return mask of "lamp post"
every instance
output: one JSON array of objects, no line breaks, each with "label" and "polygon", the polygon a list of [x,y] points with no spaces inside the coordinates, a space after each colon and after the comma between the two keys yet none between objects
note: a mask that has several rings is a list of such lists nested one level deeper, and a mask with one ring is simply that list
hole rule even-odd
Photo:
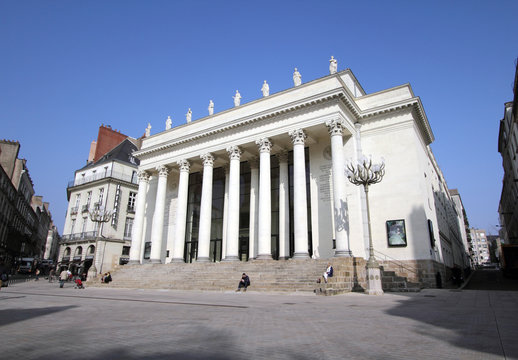
[{"label": "lamp post", "polygon": [[380,182],[385,174],[385,166],[383,158],[379,164],[373,164],[371,158],[362,157],[357,164],[349,163],[346,169],[346,174],[350,182],[356,185],[363,185],[366,197],[366,204],[368,224],[369,248],[369,258],[367,262],[367,294],[372,295],[382,295],[383,293],[381,281],[381,274],[379,264],[375,258],[371,230],[370,214],[368,193],[369,189],[369,186]]},{"label": "lamp post", "polygon": [[95,243],[95,248],[94,255],[91,266],[88,271],[88,279],[95,279],[97,276],[97,269],[95,265],[97,258],[98,249],[98,245],[101,234],[102,224],[107,222],[111,220],[114,211],[106,211],[104,208],[100,207],[89,211],[89,216],[92,222],[98,223],[98,230]]}]

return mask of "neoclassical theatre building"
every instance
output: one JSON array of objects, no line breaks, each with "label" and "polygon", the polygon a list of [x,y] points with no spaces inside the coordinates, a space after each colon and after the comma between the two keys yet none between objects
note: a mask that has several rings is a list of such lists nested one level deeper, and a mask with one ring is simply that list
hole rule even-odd
[{"label": "neoclassical theatre building", "polygon": [[445,181],[429,147],[434,137],[421,102],[407,84],[367,95],[350,70],[336,71],[331,65],[329,75],[303,84],[295,68],[293,87],[271,95],[263,84],[263,97],[240,105],[240,94],[236,92],[234,108],[214,114],[211,100],[208,116],[192,121],[190,109],[185,124],[171,128],[169,119],[165,131],[150,136],[149,126],[141,148],[133,154],[140,160],[137,201],[129,263],[209,262],[271,259],[276,260],[345,257],[368,257],[369,238],[366,199],[363,187],[349,183],[345,170],[347,163],[371,155],[374,161],[384,158],[386,172],[382,181],[370,187],[369,199],[373,244],[377,258],[435,267],[462,265],[465,252],[459,230],[461,216],[450,196]]}]

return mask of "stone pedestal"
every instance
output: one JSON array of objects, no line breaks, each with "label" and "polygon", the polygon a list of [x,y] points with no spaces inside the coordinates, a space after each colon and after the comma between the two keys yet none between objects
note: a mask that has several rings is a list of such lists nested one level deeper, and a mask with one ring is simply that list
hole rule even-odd
[{"label": "stone pedestal", "polygon": [[383,292],[381,280],[381,272],[379,266],[371,264],[367,264],[367,289],[365,293],[369,295],[383,295]]}]

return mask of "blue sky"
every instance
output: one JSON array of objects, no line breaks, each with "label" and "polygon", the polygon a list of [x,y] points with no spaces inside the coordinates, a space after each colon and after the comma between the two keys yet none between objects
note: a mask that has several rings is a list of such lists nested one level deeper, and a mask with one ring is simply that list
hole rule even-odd
[{"label": "blue sky", "polygon": [[511,100],[515,61],[518,56],[516,24],[518,1],[259,1],[151,1],[0,0],[0,138],[19,141],[38,195],[48,201],[58,230],[62,233],[67,204],[66,187],[74,172],[86,163],[91,141],[95,139],[100,125],[107,124],[129,136],[140,137],[149,121],[153,127],[151,133],[162,131],[168,114],[172,116],[174,126],[184,122],[187,107],[193,110],[193,120],[205,116],[209,99],[213,99],[216,112],[233,106],[232,96],[239,88],[243,103],[259,98],[262,81],[267,79],[272,93],[291,87],[293,67],[299,68],[303,82],[327,75],[330,55],[338,59],[338,70],[350,68],[368,93],[407,83],[421,99],[436,139],[431,146],[450,188],[459,188],[471,225],[494,233],[503,172],[497,146],[498,128],[505,102]]}]

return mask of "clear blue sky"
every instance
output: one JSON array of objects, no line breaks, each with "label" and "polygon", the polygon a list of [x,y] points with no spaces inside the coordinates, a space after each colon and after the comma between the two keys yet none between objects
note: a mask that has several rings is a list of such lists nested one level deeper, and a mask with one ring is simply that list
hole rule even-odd
[{"label": "clear blue sky", "polygon": [[267,79],[272,93],[291,87],[293,67],[298,67],[304,82],[327,75],[330,55],[337,57],[339,70],[350,68],[368,93],[407,83],[421,99],[436,138],[432,148],[450,188],[459,188],[471,226],[495,231],[503,170],[497,147],[498,128],[505,102],[511,100],[515,60],[518,56],[517,26],[518,1],[361,1],[215,1],[148,1],[0,0],[0,138],[19,141],[38,195],[48,201],[56,224],[62,233],[67,204],[66,187],[75,170],[85,165],[91,141],[96,138],[99,125],[105,123],[134,138],[142,135],[148,122],[152,124],[152,134],[163,130],[167,114],[172,116],[174,126],[184,122],[187,108],[192,108],[194,120],[205,115],[209,99],[214,99],[216,112],[231,107],[233,94],[237,88],[243,97],[242,103],[259,98],[262,81]]}]

